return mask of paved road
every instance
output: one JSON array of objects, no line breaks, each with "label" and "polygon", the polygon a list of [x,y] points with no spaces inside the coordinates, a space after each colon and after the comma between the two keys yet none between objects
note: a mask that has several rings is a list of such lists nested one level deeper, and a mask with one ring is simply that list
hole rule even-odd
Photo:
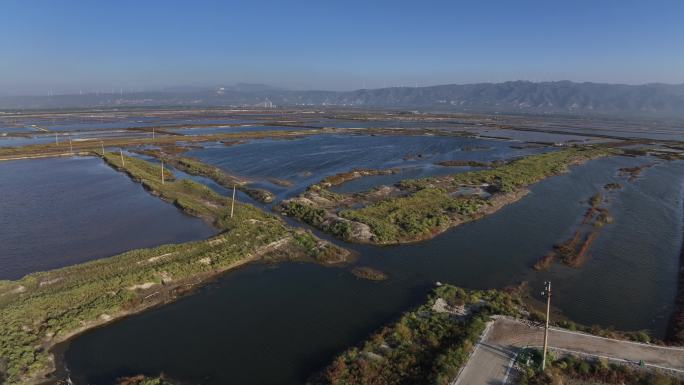
[{"label": "paved road", "polygon": [[[473,353],[460,375],[453,381],[451,385],[499,385],[507,382],[515,355],[524,346],[543,346],[543,328],[528,325],[520,321],[502,317],[498,317],[488,325]],[[552,328],[549,332],[549,346],[557,351],[595,357],[602,357],[617,361],[637,363],[642,359],[648,366],[673,370],[684,374],[684,348],[671,348],[610,339],[570,331],[562,329]]]}]

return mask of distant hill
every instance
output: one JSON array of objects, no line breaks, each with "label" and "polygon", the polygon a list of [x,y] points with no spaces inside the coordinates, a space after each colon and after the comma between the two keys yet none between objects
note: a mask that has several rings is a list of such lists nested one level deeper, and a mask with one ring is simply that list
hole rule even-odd
[{"label": "distant hill", "polygon": [[398,87],[341,92],[335,91],[293,91],[257,84],[240,84],[212,89],[167,89],[163,91],[137,93],[7,97],[0,98],[0,109],[142,106],[253,106],[262,105],[293,106],[345,106],[350,107],[435,109],[459,112],[481,112],[559,114],[590,114],[644,116],[684,117],[684,85],[653,84],[630,85],[592,83],[579,83],[567,81],[545,82],[514,81],[502,83],[486,83],[421,87]]}]

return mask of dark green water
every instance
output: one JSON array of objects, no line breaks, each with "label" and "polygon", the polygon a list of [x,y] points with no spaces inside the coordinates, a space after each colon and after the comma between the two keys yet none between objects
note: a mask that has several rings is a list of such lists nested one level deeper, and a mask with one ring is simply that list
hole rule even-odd
[{"label": "dark green water", "polygon": [[[276,266],[252,265],[229,273],[198,292],[174,303],[89,332],[74,340],[66,352],[66,362],[75,384],[108,384],[119,376],[139,373],[156,374],[163,372],[174,378],[200,384],[299,384],[347,346],[357,343],[374,330],[422,300],[437,280],[471,288],[500,287],[526,280],[537,289],[546,278],[554,281],[556,306],[569,317],[584,324],[613,325],[621,330],[650,329],[655,336],[662,336],[675,297],[678,260],[682,238],[682,201],[684,162],[661,163],[644,171],[641,178],[631,183],[616,175],[617,168],[643,164],[647,160],[618,157],[593,161],[533,186],[528,196],[493,215],[453,229],[428,242],[394,247],[348,246],[360,252],[359,264],[374,266],[390,275],[387,281],[376,283],[357,279],[345,268],[326,268],[310,264],[288,263]],[[590,258],[580,270],[557,265],[545,273],[534,273],[529,267],[555,243],[569,237],[585,211],[587,199],[608,182],[621,182],[625,189],[611,193],[611,212],[616,222],[603,228],[590,252]]]}]

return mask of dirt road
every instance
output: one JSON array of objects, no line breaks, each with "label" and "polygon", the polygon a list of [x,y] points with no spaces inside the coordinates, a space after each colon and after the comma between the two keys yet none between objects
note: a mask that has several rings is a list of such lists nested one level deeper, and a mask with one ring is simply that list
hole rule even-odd
[{"label": "dirt road", "polygon": [[[486,385],[505,384],[509,378],[514,357],[520,349],[529,346],[541,346],[543,342],[543,328],[532,326],[518,320],[497,316],[487,327],[468,362],[458,377],[453,381],[451,385]],[[615,361],[636,363],[643,360],[647,366],[675,371],[684,375],[684,348],[665,347],[604,338],[553,327],[549,332],[549,346],[555,351],[595,357],[600,357]]]}]

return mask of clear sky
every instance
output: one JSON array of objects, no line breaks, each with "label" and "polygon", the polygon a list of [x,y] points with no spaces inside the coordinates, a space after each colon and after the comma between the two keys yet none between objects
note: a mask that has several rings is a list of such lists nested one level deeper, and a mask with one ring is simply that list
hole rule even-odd
[{"label": "clear sky", "polygon": [[267,0],[223,1],[195,0],[1,0],[0,5],[0,94],[63,92],[98,89],[150,89],[167,86],[232,84],[239,82],[263,83],[295,89],[341,89],[372,88],[395,85],[423,85],[515,80],[557,80],[592,81],[635,84],[653,82],[684,83],[684,1],[638,0],[491,0],[449,1],[319,0],[275,1]]}]

